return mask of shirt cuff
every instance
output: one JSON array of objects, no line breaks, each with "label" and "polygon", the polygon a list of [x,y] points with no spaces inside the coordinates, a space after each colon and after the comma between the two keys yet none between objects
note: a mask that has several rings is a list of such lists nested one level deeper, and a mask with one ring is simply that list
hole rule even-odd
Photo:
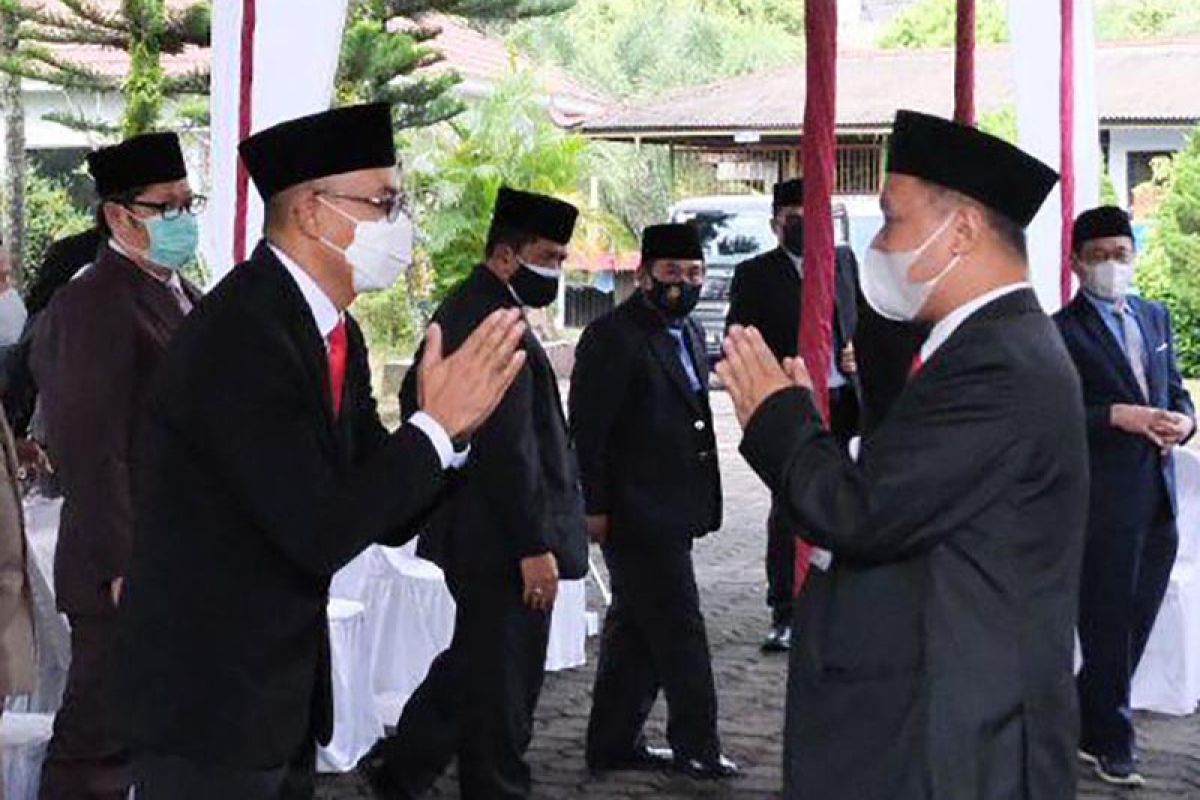
[{"label": "shirt cuff", "polygon": [[466,464],[470,451],[469,446],[460,451],[455,450],[451,438],[442,426],[433,418],[424,412],[416,412],[406,421],[424,433],[436,450],[443,469],[460,469]]}]

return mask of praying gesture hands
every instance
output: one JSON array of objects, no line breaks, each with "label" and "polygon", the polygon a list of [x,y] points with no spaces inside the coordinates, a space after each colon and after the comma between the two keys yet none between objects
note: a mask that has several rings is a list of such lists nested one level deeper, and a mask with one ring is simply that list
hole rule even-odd
[{"label": "praying gesture hands", "polygon": [[732,399],[739,422],[744,428],[766,399],[784,389],[794,386],[812,390],[811,378],[801,358],[787,359],[781,366],[755,327],[744,328],[736,325],[730,328],[724,346],[725,358],[717,365],[716,370]]}]

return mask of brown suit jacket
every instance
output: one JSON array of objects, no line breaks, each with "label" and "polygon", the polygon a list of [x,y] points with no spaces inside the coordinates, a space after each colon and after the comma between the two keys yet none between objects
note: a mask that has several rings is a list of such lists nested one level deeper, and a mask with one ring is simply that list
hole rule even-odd
[{"label": "brown suit jacket", "polygon": [[[57,293],[38,324],[30,363],[40,391],[49,455],[54,462],[65,497],[55,561],[56,604],[67,614],[103,614],[112,612],[109,584],[127,572],[132,533],[130,475],[130,447],[146,394],[169,342],[185,318],[170,288],[106,245],[101,247],[95,265]],[[184,290],[195,303],[200,293],[185,283]]]},{"label": "brown suit jacket", "polygon": [[32,600],[27,574],[27,548],[20,491],[17,480],[17,462],[13,440],[6,421],[0,416],[0,527],[0,695],[30,693],[34,688],[36,672]]}]

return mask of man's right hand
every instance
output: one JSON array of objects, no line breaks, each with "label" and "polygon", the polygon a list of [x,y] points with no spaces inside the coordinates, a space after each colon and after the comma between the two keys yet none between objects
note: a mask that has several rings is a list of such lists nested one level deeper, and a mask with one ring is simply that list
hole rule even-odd
[{"label": "man's right hand", "polygon": [[1127,404],[1115,404],[1111,407],[1110,418],[1112,426],[1129,434],[1145,437],[1165,452],[1171,445],[1155,430],[1160,426],[1171,421],[1170,412],[1153,407]]},{"label": "man's right hand", "polygon": [[44,449],[33,439],[20,439],[15,442],[16,454],[19,468],[24,474],[22,478],[26,480],[34,480],[51,475],[55,471]]},{"label": "man's right hand", "polygon": [[611,532],[611,520],[609,515],[602,514],[600,515],[587,515],[586,520],[586,527],[588,535],[591,541],[598,545],[605,545]]},{"label": "man's right hand", "polygon": [[521,560],[520,565],[523,582],[523,598],[526,605],[536,611],[548,612],[553,609],[558,589],[558,575],[557,562],[553,553],[548,552],[540,555],[527,557]]},{"label": "man's right hand", "polygon": [[447,357],[443,355],[443,339],[440,325],[434,324],[427,330],[424,355],[419,366],[419,403],[421,410],[438,422],[453,440],[468,437],[482,425],[495,409],[524,364],[526,356],[518,347],[526,328],[518,309],[495,311],[477,328],[456,352]]}]

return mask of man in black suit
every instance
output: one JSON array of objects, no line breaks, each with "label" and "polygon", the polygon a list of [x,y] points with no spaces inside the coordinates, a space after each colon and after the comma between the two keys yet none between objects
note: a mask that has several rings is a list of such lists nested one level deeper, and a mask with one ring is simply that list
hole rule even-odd
[{"label": "man in black suit", "polygon": [[[727,325],[756,326],[778,360],[797,356],[801,315],[804,237],[803,180],[793,179],[774,185],[771,226],[779,241],[779,247],[737,265],[731,285]],[[845,446],[858,431],[860,393],[853,341],[857,324],[857,266],[852,249],[843,245],[836,249],[835,298],[833,333],[833,358],[829,371],[831,430]],[[795,584],[796,532],[773,506],[767,521],[768,540],[766,562],[768,585],[767,602],[772,614],[772,627],[762,646],[763,652],[785,652],[789,648]]]},{"label": "man in black suit", "polygon": [[952,798],[1067,800],[1075,796],[1076,701],[1072,677],[1077,595],[1088,492],[1085,422],[1078,377],[1051,320],[1041,310],[1029,282],[1024,230],[1058,179],[1054,171],[1007,143],[969,127],[903,110],[896,117],[883,196],[884,226],[875,239],[860,277],[866,300],[886,318],[934,322],[908,386],[854,463],[824,429],[811,396],[811,377],[799,358],[780,366],[754,329],[732,328],[718,372],[725,379],[746,432],[740,450],[812,543],[833,553],[830,569],[815,572],[797,604],[798,639],[791,652],[785,752],[785,796],[791,800],[840,797],[862,800]]},{"label": "man in black suit", "polygon": [[29,428],[36,404],[38,392],[29,364],[30,353],[38,319],[58,290],[64,287],[85,267],[95,262],[100,248],[108,235],[102,203],[97,210],[97,224],[86,231],[56,240],[47,248],[34,282],[24,292],[26,309],[29,315],[20,340],[5,356],[4,365],[3,403],[6,417],[18,441],[29,435]]},{"label": "man in black suit", "polygon": [[[543,679],[550,620],[559,578],[578,579],[587,574],[587,541],[574,452],[570,443],[555,375],[546,353],[531,332],[520,343],[528,360],[493,416],[473,439],[471,458],[445,508],[436,513],[421,538],[419,553],[441,565],[457,605],[455,635],[448,650],[440,655],[402,713],[395,736],[381,743],[365,760],[364,767],[380,797],[415,797],[426,791],[457,754],[461,793],[466,800],[527,797],[531,775],[523,757],[532,736],[532,719]],[[435,313],[451,352],[484,317],[498,309],[541,308],[554,302],[577,215],[575,207],[555,199],[502,187],[497,198],[483,262],[450,294]],[[402,407],[410,408],[423,389],[423,376],[409,374],[402,389]]]},{"label": "man in black suit", "polygon": [[345,310],[358,294],[389,286],[408,264],[412,237],[395,165],[391,109],[383,104],[344,108],[280,124],[242,142],[240,155],[267,205],[265,240],[211,292],[180,333],[159,372],[133,460],[137,530],[122,623],[120,694],[126,731],[134,750],[139,800],[302,799],[313,797],[315,746],[329,741],[333,723],[326,605],[331,575],[372,541],[398,545],[410,537],[447,486],[446,472],[462,462],[451,441],[464,442],[494,406],[524,361],[515,348],[524,329],[514,312],[493,315],[453,357],[442,359],[439,329],[430,329],[420,407],[394,434],[384,430],[372,398],[367,354],[360,330]]},{"label": "man in black suit", "polygon": [[195,215],[203,200],[193,195],[176,134],[158,133],[139,136],[89,154],[88,164],[102,200],[100,213],[108,238],[96,255],[93,269],[60,290],[43,313],[28,361],[37,386],[41,387],[46,442],[65,496],[54,566],[55,604],[70,619],[72,657],[66,688],[44,764],[40,798],[124,798],[131,781],[127,750],[116,731],[117,715],[107,696],[114,676],[109,666],[133,533],[130,443],[140,422],[150,384],[170,342],[201,294],[178,273],[194,256],[197,240]]},{"label": "man in black suit", "polygon": [[1129,216],[1117,207],[1103,207],[1081,214],[1074,226],[1074,268],[1083,288],[1055,318],[1082,380],[1091,467],[1091,497],[1081,590],[1079,632],[1084,661],[1077,680],[1082,720],[1080,754],[1106,783],[1138,786],[1144,782],[1137,769],[1129,689],[1167,589],[1178,545],[1173,450],[1195,434],[1194,408],[1176,365],[1170,320],[1166,308],[1131,294],[1136,254]]},{"label": "man in black suit", "polygon": [[[614,311],[590,324],[579,342],[570,393],[570,426],[577,445],[590,537],[602,546],[614,594],[605,621],[588,731],[587,762],[592,771],[674,765],[686,773],[703,778],[731,777],[737,766],[721,755],[717,726],[717,701],[706,632],[692,562],[692,541],[721,527],[722,499],[702,328],[688,316],[696,305],[705,275],[703,252],[695,229],[684,224],[652,226],[644,232],[638,291]],[[661,688],[667,699],[669,751],[647,747],[642,728]]]}]

